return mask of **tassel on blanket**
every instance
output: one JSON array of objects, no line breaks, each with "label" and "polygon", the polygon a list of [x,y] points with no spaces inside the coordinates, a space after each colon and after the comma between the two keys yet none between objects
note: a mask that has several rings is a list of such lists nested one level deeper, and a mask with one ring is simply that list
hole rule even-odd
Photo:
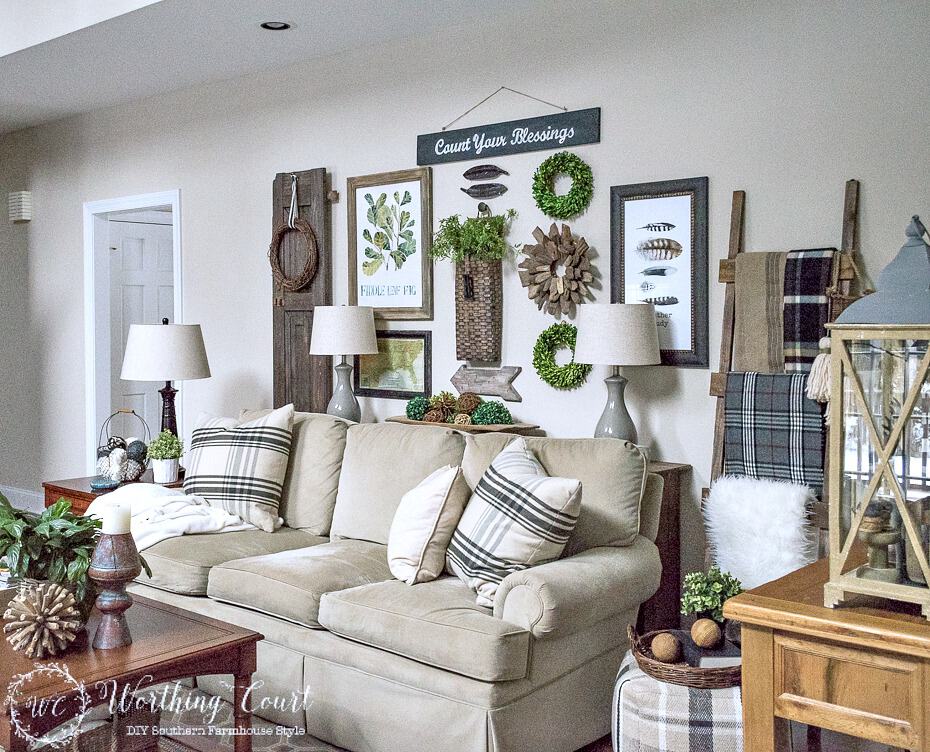
[{"label": "tassel on blanket", "polygon": [[831,360],[830,349],[831,341],[829,337],[822,337],[819,342],[819,354],[815,359],[807,379],[806,390],[807,397],[820,403],[826,403],[825,421],[829,426],[831,414],[829,401],[832,377],[831,372]]}]

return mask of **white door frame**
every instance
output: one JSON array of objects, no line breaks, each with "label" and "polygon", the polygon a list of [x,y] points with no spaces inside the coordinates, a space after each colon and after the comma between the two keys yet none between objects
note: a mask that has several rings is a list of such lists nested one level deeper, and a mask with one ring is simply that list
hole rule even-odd
[{"label": "white door frame", "polygon": [[[97,364],[98,346],[95,316],[96,312],[96,282],[97,270],[96,247],[100,239],[96,236],[107,226],[102,215],[117,211],[151,208],[157,206],[170,206],[172,211],[173,238],[174,323],[183,323],[183,297],[182,280],[180,190],[174,190],[86,202],[83,205],[84,267],[85,383],[85,435],[88,472],[93,474],[96,463],[96,445],[100,427],[97,423]],[[183,400],[183,394],[177,408],[180,426]],[[107,378],[107,393],[110,382]]]}]

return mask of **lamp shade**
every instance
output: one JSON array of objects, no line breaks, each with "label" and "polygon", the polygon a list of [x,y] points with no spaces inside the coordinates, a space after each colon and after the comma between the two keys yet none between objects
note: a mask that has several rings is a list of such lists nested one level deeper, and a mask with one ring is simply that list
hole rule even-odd
[{"label": "lamp shade", "polygon": [[373,311],[372,307],[346,306],[319,306],[314,309],[312,333],[310,347],[310,355],[339,355],[374,354],[378,352]]},{"label": "lamp shade", "polygon": [[200,324],[163,324],[159,325],[131,325],[127,340],[120,379],[142,381],[167,381],[200,379],[210,377],[211,373],[205,349]]},{"label": "lamp shade", "polygon": [[649,365],[661,363],[654,305],[650,304],[586,304],[579,307],[576,319],[577,333],[574,360],[578,363],[583,363],[620,366]]}]

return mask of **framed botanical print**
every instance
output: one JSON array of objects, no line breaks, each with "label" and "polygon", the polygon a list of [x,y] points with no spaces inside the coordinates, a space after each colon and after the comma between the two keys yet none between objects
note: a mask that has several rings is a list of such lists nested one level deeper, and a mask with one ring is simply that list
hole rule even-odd
[{"label": "framed botanical print", "polygon": [[386,320],[429,320],[433,319],[432,262],[429,253],[432,236],[431,171],[429,167],[418,168],[349,178],[347,182],[348,193],[349,271],[349,304],[374,307],[376,318]]},{"label": "framed botanical print", "polygon": [[662,364],[667,365],[704,368],[708,366],[708,270],[707,245],[708,177],[685,179],[611,187],[611,302],[646,302],[655,304]]},{"label": "framed botanical print", "polygon": [[416,396],[428,397],[432,394],[431,371],[431,331],[390,331],[378,330],[377,335],[378,354],[355,356],[354,385],[356,395],[372,397],[408,400]]}]

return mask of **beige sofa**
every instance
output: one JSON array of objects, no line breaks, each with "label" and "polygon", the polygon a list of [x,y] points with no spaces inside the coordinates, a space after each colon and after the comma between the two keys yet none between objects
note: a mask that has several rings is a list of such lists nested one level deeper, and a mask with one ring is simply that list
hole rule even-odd
[{"label": "beige sofa", "polygon": [[[472,488],[497,453],[514,437],[495,433],[469,437],[445,427],[415,427],[392,424],[348,425],[329,416],[298,413],[281,514],[287,524],[273,534],[255,531],[173,538],[144,551],[154,575],[132,586],[133,592],[262,632],[266,639],[258,645],[256,712],[267,719],[301,728],[318,738],[353,751],[522,752],[570,752],[608,733],[613,679],[627,645],[626,625],[635,621],[639,605],[658,589],[661,567],[655,543],[662,479],[647,474],[643,458],[633,446],[617,440],[529,438],[528,443],[550,474],[580,478],[583,483],[582,513],[562,559],[507,576],[497,593],[493,610],[475,605],[475,594],[452,575],[411,587],[390,577],[385,544],[399,498],[440,465],[461,465]],[[228,697],[228,688],[216,678],[203,678],[199,686]]]}]

